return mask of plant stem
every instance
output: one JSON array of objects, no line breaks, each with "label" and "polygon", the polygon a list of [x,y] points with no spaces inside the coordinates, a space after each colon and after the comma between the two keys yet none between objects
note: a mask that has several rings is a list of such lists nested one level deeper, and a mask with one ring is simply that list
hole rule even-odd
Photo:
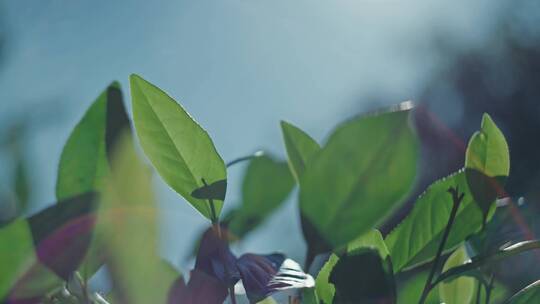
[{"label": "plant stem", "polygon": [[443,273],[433,282],[432,287],[436,286],[440,282],[456,277],[462,274],[477,268],[487,263],[494,263],[514,255],[531,250],[535,250],[540,249],[540,240],[531,240],[529,241],[524,241],[510,246],[495,253],[491,255],[475,258],[474,257],[472,261],[459,266],[454,267],[448,270]]},{"label": "plant stem", "polygon": [[494,277],[493,274],[490,276],[490,280],[487,287],[486,288],[486,299],[485,304],[489,304],[490,300],[491,292],[493,288]]},{"label": "plant stem", "polygon": [[427,298],[428,294],[431,289],[433,278],[438,268],[439,263],[447,240],[454,221],[460,204],[464,197],[464,193],[459,194],[459,191],[457,187],[455,188],[452,187],[447,190],[452,196],[453,201],[453,205],[450,216],[448,221],[440,244],[438,249],[432,266],[427,280],[424,287],[419,303],[419,304],[423,304]]},{"label": "plant stem", "polygon": [[[217,225],[218,233],[219,231],[219,225],[217,215],[216,213],[214,203],[212,198],[208,199],[208,200],[211,213],[211,220],[213,225]],[[206,188],[208,185],[204,178],[200,178]]]},{"label": "plant stem", "polygon": [[[222,239],[221,228],[219,222],[219,220],[217,216],[213,199],[208,199],[209,204],[211,213],[211,218],[212,224],[216,230],[217,234],[218,234],[218,238]],[[229,292],[231,301],[232,304],[237,304],[236,299],[234,291],[234,286],[230,286],[229,288]],[[228,269],[225,264],[225,271],[227,278],[229,275],[229,269]],[[208,186],[208,185],[204,178],[201,178],[202,183],[203,181],[204,186]],[[224,259],[223,258],[223,257],[220,251],[220,258]],[[227,241],[226,238],[225,241]]]},{"label": "plant stem", "polygon": [[477,287],[476,300],[475,302],[476,304],[480,304],[481,293],[482,285],[480,281],[481,280],[477,280]]},{"label": "plant stem", "polygon": [[245,161],[250,160],[254,158],[262,156],[264,154],[262,151],[258,151],[254,153],[254,154],[246,156],[240,157],[229,162],[226,165],[227,168],[238,163]]}]

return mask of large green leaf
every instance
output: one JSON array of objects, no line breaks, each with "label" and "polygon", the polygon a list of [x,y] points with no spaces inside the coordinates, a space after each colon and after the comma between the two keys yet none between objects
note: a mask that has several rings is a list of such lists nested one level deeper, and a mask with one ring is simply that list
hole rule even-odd
[{"label": "large green leaf", "polygon": [[114,141],[115,134],[125,128],[129,128],[129,123],[123,102],[119,84],[115,81],[93,103],[71,133],[63,149],[59,165],[56,187],[56,196],[59,201],[85,192],[101,190],[105,178],[109,171],[107,157],[107,152]]},{"label": "large green leaf", "polygon": [[[299,183],[307,165],[321,149],[318,143],[306,133],[297,127],[289,123],[282,121],[281,125],[286,151],[287,151],[289,167],[297,183]],[[303,235],[308,247],[306,259],[306,266],[309,266],[317,254],[330,251],[332,246],[321,236],[317,229],[306,216],[305,217],[300,209],[300,219]]]},{"label": "large green leaf", "polygon": [[417,138],[409,123],[410,106],[406,103],[396,111],[356,118],[339,126],[319,153],[314,156],[300,180],[300,202],[302,213],[316,228],[321,235],[335,248],[343,245],[382,221],[402,202],[411,188],[415,177],[418,152],[418,143]]},{"label": "large green leaf", "polygon": [[320,149],[319,145],[316,141],[303,131],[297,127],[285,121],[281,121],[282,132],[288,157],[289,166],[293,175],[297,182],[298,182],[303,173],[308,162]]},{"label": "large green leaf", "polygon": [[112,280],[114,298],[121,303],[165,303],[171,286],[178,278],[178,274],[162,261],[158,251],[158,236],[157,205],[154,200],[149,171],[139,160],[128,139],[120,143],[115,150],[111,164],[112,174],[107,180],[99,213],[97,228],[104,237],[104,242],[107,249],[106,263]]},{"label": "large green leaf", "polygon": [[456,187],[465,194],[464,198],[457,212],[454,224],[452,228],[445,246],[445,251],[454,248],[468,236],[482,228],[482,211],[476,206],[468,188],[464,171],[459,172],[433,183],[416,201],[413,209],[409,214],[385,239],[391,255],[394,269],[397,272],[407,267],[426,262],[434,257],[451,213],[453,203],[451,195],[447,192],[450,187]]},{"label": "large green leaf", "polygon": [[252,159],[244,175],[242,189],[242,203],[239,209],[233,214],[229,223],[229,230],[236,236],[241,238],[260,224],[282,204],[288,196],[294,185],[294,181],[286,162],[277,160],[270,156],[264,155]]},{"label": "large green leaf", "polygon": [[130,78],[134,120],[137,133],[144,151],[161,176],[174,190],[180,194],[208,219],[217,220],[213,217],[218,217],[224,201],[215,200],[215,213],[207,200],[197,199],[192,196],[192,192],[200,188],[226,179],[226,170],[224,162],[217,152],[211,139],[206,131],[198,125],[188,113],[175,101],[162,90],[136,75],[131,75]]},{"label": "large green leaf", "polygon": [[[114,82],[97,98],[74,129],[65,145],[61,156],[56,187],[56,193],[58,201],[68,201],[67,198],[91,191],[101,191],[110,170],[109,162],[112,151],[117,143],[119,134],[130,131],[130,124],[124,105],[119,83]],[[86,258],[79,270],[84,279],[88,279],[101,267],[103,251],[99,239],[96,234]]]},{"label": "large green leaf", "polygon": [[[462,276],[450,282],[444,282],[439,285],[439,293],[441,301],[447,304],[466,304],[471,302],[475,293],[475,279],[468,276]],[[464,246],[461,246],[452,253],[444,264],[443,271],[445,271],[449,269],[466,263],[469,259],[466,250]]]},{"label": "large green leaf", "polygon": [[540,303],[540,280],[529,285],[520,291],[505,302],[505,304],[523,304]]}]

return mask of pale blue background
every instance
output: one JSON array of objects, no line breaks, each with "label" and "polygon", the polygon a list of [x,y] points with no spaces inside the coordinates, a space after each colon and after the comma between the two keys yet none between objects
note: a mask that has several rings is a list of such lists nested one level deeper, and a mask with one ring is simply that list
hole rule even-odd
[{"label": "pale blue background", "polygon": [[[425,1],[318,1],[298,0],[144,1],[8,0],[0,3],[0,25],[6,34],[6,55],[0,68],[0,131],[18,117],[33,121],[28,147],[33,166],[31,177],[35,187],[31,200],[35,211],[54,201],[54,188],[59,155],[70,131],[96,96],[113,80],[119,80],[128,98],[128,74],[138,73],[170,93],[208,130],[225,161],[264,148],[283,158],[284,153],[278,121],[284,119],[293,122],[321,140],[337,122],[364,109],[416,98],[429,78],[449,62],[438,49],[441,39],[458,50],[473,48],[482,44],[508,1]],[[162,251],[165,258],[187,270],[183,258],[191,247],[191,242],[207,222],[160,180],[155,178],[162,210]],[[266,252],[283,249],[297,259],[303,259],[304,245],[292,200],[260,229],[248,238],[237,251]],[[230,186],[226,204],[229,208],[239,200],[239,180],[243,167],[230,169]],[[459,114],[459,105],[448,104],[442,111]],[[383,100],[373,97],[388,96]]]}]

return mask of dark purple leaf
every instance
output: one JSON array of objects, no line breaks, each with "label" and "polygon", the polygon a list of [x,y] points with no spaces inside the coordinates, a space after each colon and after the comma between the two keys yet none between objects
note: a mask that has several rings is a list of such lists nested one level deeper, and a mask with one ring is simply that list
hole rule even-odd
[{"label": "dark purple leaf", "polygon": [[225,227],[223,227],[218,231],[215,226],[208,229],[204,234],[199,246],[199,248],[196,260],[195,269],[203,272],[218,279],[227,286],[233,286],[240,278],[236,264],[236,258],[229,248],[229,245],[227,239],[228,233]]}]

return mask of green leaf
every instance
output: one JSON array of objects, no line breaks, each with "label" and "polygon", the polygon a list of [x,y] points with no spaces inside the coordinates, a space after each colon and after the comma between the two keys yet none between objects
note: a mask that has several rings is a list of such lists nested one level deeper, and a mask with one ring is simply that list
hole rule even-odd
[{"label": "green leaf", "polygon": [[24,220],[19,219],[0,229],[0,263],[2,267],[0,274],[0,299],[6,298],[8,291],[11,299],[26,299],[41,296],[59,286],[80,264],[86,252],[92,233],[93,223],[94,195],[90,193],[68,199],[68,201],[55,204]]},{"label": "green leaf", "polygon": [[108,178],[99,212],[97,227],[100,234],[104,236],[104,242],[107,249],[106,264],[109,270],[112,281],[114,296],[118,302],[127,303],[165,303],[171,286],[178,276],[161,258],[158,251],[158,223],[157,206],[154,199],[149,171],[139,160],[127,136],[120,141],[113,154],[111,165],[112,175]]},{"label": "green leaf", "polygon": [[56,186],[56,196],[59,201],[73,196],[91,191],[98,191],[102,189],[104,180],[109,170],[108,166],[107,153],[114,143],[116,134],[122,130],[130,127],[126,112],[124,107],[119,84],[114,82],[97,98],[71,133],[63,149],[58,170],[58,176]]},{"label": "green leaf", "polygon": [[[466,304],[471,302],[475,293],[475,279],[467,276],[463,276],[447,283],[440,283],[439,288],[440,300],[447,304]],[[469,259],[464,246],[461,246],[453,252],[444,264],[443,271],[445,271],[449,269],[466,263]]]},{"label": "green leaf", "polygon": [[[69,201],[66,199],[91,191],[102,191],[107,177],[110,173],[110,167],[109,163],[112,151],[117,143],[119,135],[126,132],[131,132],[131,126],[124,106],[122,94],[119,83],[114,82],[95,100],[72,132],[65,145],[61,156],[56,187],[56,196],[59,201]],[[92,243],[86,258],[79,270],[84,279],[88,279],[103,265],[101,240],[96,236]]]},{"label": "green leaf", "polygon": [[497,196],[504,196],[504,185],[510,169],[510,159],[508,146],[504,136],[492,120],[488,114],[484,114],[481,125],[480,131],[475,132],[471,138],[467,147],[465,165],[468,183],[475,201],[483,212],[484,218],[486,218],[490,208]]},{"label": "green leaf", "polygon": [[242,203],[233,215],[229,223],[229,229],[236,236],[241,238],[259,225],[283,203],[291,191],[294,185],[294,181],[286,162],[278,160],[268,155],[264,155],[251,160],[243,178],[242,193]]},{"label": "green leaf", "polygon": [[[393,265],[396,272],[409,267],[429,261],[434,257],[451,213],[453,202],[451,196],[447,191],[451,186],[466,194],[457,212],[456,217],[445,246],[445,252],[457,246],[470,235],[480,230],[482,226],[482,214],[476,205],[468,188],[464,171],[460,171],[450,176],[435,182],[417,199],[413,209],[405,219],[387,236],[385,240],[391,254]],[[495,209],[493,205],[492,214]]]},{"label": "green leaf", "polygon": [[[418,303],[420,299],[425,283],[428,277],[428,272],[421,272],[406,280],[398,289],[398,297],[397,304],[405,304]],[[440,304],[439,297],[438,288],[433,288],[428,295],[425,304]]]},{"label": "green leaf", "polygon": [[317,276],[315,284],[316,284],[316,292],[318,297],[322,303],[327,304],[331,304],[335,293],[335,286],[331,283],[329,281],[330,274],[333,268],[339,260],[338,256],[332,253],[327,262],[323,266],[319,272]]},{"label": "green leaf", "polygon": [[285,121],[281,121],[281,127],[289,162],[289,166],[292,173],[297,182],[298,182],[303,173],[308,162],[320,149],[319,145],[316,141],[303,131],[297,127]]},{"label": "green leaf", "polygon": [[215,217],[208,201],[195,198],[191,195],[193,191],[208,184],[212,184],[218,181],[226,180],[226,170],[224,162],[216,150],[212,141],[207,132],[196,123],[193,119],[178,103],[157,87],[136,75],[131,75],[130,79],[133,108],[133,116],[136,128],[143,150],[166,183],[185,198],[193,207],[210,220],[216,220],[220,213],[224,201],[215,200]]},{"label": "green leaf", "polygon": [[529,285],[514,295],[504,303],[507,304],[523,304],[540,303],[540,280]]},{"label": "green leaf", "polygon": [[[281,124],[283,136],[288,157],[289,167],[297,183],[300,183],[300,179],[304,172],[308,164],[320,150],[319,144],[306,133],[292,124],[282,121]],[[330,251],[332,246],[322,237],[316,228],[307,217],[304,216],[302,210],[300,210],[300,219],[303,235],[308,247],[306,261],[309,265],[317,254]]]},{"label": "green leaf", "polygon": [[510,164],[509,151],[507,143],[503,134],[488,114],[484,114],[481,123],[481,129],[473,134],[469,142],[466,153],[465,167],[468,168],[477,170],[490,177],[503,176],[509,176]]},{"label": "green leaf", "polygon": [[384,220],[405,198],[412,186],[415,177],[418,152],[418,143],[417,138],[409,123],[410,106],[406,104],[401,106],[401,110],[368,116],[364,116],[348,121],[337,128],[323,148],[311,161],[300,181],[300,204],[303,215],[317,228],[319,233],[335,248],[345,244]]}]

